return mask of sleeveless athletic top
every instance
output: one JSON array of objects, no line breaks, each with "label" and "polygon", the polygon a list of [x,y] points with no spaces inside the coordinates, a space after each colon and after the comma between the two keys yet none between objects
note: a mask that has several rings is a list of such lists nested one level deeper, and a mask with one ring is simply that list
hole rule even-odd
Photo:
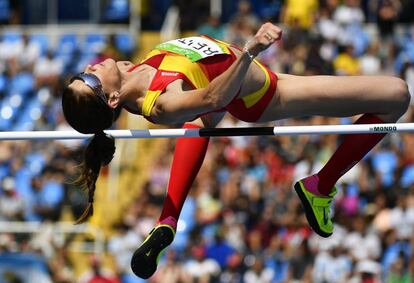
[{"label": "sleeveless athletic top", "polygon": [[[158,69],[146,93],[142,109],[142,115],[151,122],[150,115],[152,109],[158,96],[161,95],[169,84],[178,79],[182,79],[194,89],[203,88],[207,86],[214,78],[225,72],[237,58],[229,47],[230,45],[224,42],[205,36],[197,36],[173,40],[157,45],[154,50],[148,53],[146,57],[139,65],[133,67],[128,71],[131,71],[142,64],[146,64]],[[255,60],[255,63],[262,69],[266,76],[264,85],[257,91],[241,98],[238,98],[239,93],[237,93],[232,101],[223,109],[216,110],[219,111],[227,111],[237,118],[247,122],[254,122],[258,120],[273,96],[275,92],[277,81],[276,75],[261,64]],[[125,107],[125,110],[132,111]],[[207,113],[200,113],[200,116]]]}]

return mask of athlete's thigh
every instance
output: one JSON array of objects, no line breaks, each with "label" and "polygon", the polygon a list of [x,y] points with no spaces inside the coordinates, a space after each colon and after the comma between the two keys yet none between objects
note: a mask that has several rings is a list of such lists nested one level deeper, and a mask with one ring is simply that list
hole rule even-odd
[{"label": "athlete's thigh", "polygon": [[277,92],[262,116],[261,120],[266,121],[294,117],[317,115],[341,117],[355,115],[363,113],[375,113],[379,114],[386,113],[393,107],[395,88],[400,86],[401,80],[393,77],[379,76],[298,76],[283,74],[278,74]]}]

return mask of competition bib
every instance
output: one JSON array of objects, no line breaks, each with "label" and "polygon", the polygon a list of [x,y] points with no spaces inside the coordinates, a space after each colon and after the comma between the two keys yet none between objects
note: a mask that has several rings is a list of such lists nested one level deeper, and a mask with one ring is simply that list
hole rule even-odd
[{"label": "competition bib", "polygon": [[230,54],[227,50],[214,41],[201,37],[187,37],[185,38],[177,39],[168,41],[160,44],[155,47],[155,49],[167,51],[178,54],[186,56],[190,61],[195,62],[204,58],[220,54]]}]

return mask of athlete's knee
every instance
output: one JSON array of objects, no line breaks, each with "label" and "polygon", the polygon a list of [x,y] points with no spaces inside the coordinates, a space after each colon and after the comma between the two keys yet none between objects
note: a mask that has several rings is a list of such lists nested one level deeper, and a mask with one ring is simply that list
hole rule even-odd
[{"label": "athlete's knee", "polygon": [[392,83],[393,89],[393,99],[396,103],[396,106],[395,111],[400,113],[400,115],[403,115],[407,110],[409,106],[411,97],[409,91],[407,83],[403,80],[399,78],[394,78],[393,85]]}]

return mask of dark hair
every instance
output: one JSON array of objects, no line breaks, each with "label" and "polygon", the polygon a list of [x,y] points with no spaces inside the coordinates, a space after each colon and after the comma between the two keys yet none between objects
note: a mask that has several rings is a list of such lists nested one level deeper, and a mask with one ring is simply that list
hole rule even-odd
[{"label": "dark hair", "polygon": [[70,125],[76,130],[82,133],[89,134],[95,134],[87,146],[84,155],[84,160],[80,165],[80,176],[74,182],[74,184],[80,186],[88,191],[88,204],[82,215],[76,220],[76,224],[84,222],[87,218],[93,214],[93,202],[96,183],[101,167],[109,164],[112,159],[115,152],[115,142],[113,137],[102,132],[111,126],[115,117],[114,111],[108,106],[103,105],[95,96],[89,95],[77,95],[70,87],[64,89],[62,97],[62,107],[65,118]]}]

